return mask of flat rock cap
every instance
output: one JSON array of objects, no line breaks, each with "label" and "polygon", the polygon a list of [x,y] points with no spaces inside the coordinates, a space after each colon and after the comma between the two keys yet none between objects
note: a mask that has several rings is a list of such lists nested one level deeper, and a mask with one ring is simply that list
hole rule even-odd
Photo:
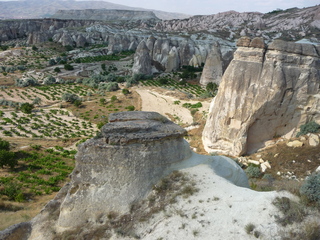
[{"label": "flat rock cap", "polygon": [[127,112],[123,112],[115,113],[109,115],[109,123],[103,126],[101,130],[101,135],[105,138],[107,143],[111,145],[122,145],[134,143],[144,143],[161,140],[168,138],[182,138],[187,132],[185,129],[167,119],[167,118],[156,112],[132,111]]}]

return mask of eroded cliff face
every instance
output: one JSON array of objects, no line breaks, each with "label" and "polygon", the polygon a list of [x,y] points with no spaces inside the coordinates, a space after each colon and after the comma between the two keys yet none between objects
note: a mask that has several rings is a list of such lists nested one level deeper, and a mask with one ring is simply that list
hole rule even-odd
[{"label": "eroded cliff face", "polygon": [[233,155],[240,155],[252,152],[264,146],[266,142],[276,136],[283,136],[289,138],[295,136],[299,126],[311,120],[320,121],[320,113],[319,109],[320,103],[319,91],[320,77],[320,47],[309,44],[301,44],[277,40],[266,46],[261,38],[250,39],[245,37],[238,41],[238,48],[232,61],[223,76],[218,93],[211,105],[210,112],[203,134],[203,141],[205,148],[208,152],[220,152]]}]

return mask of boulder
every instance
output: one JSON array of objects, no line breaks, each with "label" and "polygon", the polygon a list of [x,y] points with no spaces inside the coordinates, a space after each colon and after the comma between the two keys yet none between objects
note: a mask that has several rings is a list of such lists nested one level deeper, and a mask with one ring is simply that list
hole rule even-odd
[{"label": "boulder", "polygon": [[293,147],[294,148],[301,147],[305,144],[303,142],[296,140],[292,141],[291,141],[286,144],[288,147]]},{"label": "boulder", "polygon": [[320,55],[315,56],[315,46],[296,43],[287,43],[279,39],[265,48],[260,38],[249,44],[247,36],[238,41],[238,48],[232,61],[223,76],[218,93],[211,105],[210,112],[203,133],[203,141],[205,148],[208,152],[220,152],[238,156],[247,153],[252,153],[264,146],[267,141],[272,139],[276,136],[282,136],[288,139],[296,135],[298,127],[311,119],[316,120],[320,119],[320,100],[319,96],[320,76],[319,68],[320,62]]},{"label": "boulder", "polygon": [[200,84],[205,86],[209,83],[211,82],[215,83],[219,85],[223,74],[223,62],[219,43],[215,42],[213,45],[211,50],[206,60],[200,81]]},{"label": "boulder", "polygon": [[319,136],[316,134],[310,134],[309,137],[309,145],[313,147],[315,147],[319,145]]}]

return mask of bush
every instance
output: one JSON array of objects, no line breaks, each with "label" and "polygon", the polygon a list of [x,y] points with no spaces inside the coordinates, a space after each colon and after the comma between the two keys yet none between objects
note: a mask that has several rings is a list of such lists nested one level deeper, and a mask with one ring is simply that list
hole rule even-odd
[{"label": "bush", "polygon": [[98,86],[98,90],[102,91],[103,90],[109,92],[118,90],[119,88],[118,84],[115,82],[100,82]]},{"label": "bush", "polygon": [[62,72],[61,71],[59,67],[55,67],[57,68],[54,68],[54,72],[58,73]]},{"label": "bush", "polygon": [[[67,63],[65,64],[64,65],[64,69],[69,71],[74,70],[74,67],[71,65]],[[60,62],[61,62],[61,61],[60,60]]]},{"label": "bush", "polygon": [[320,172],[318,172],[311,175],[306,179],[305,183],[301,186],[300,191],[300,193],[301,195],[306,197],[309,202],[313,202],[320,206]]},{"label": "bush", "polygon": [[161,78],[160,77],[159,82],[161,85],[165,85],[168,84],[169,80],[166,78]]},{"label": "bush", "polygon": [[0,167],[3,168],[5,166],[10,166],[8,167],[13,168],[15,167],[17,163],[17,159],[15,159],[15,155],[14,152],[12,152],[5,150],[0,150]]},{"label": "bush", "polygon": [[57,63],[54,59],[50,59],[48,63],[50,66],[56,65]]},{"label": "bush", "polygon": [[0,150],[7,150],[7,152],[10,148],[10,143],[8,141],[2,140],[0,137]]},{"label": "bush", "polygon": [[24,113],[29,114],[31,114],[32,110],[34,107],[32,104],[28,103],[24,103],[20,106],[20,110]]},{"label": "bush", "polygon": [[37,80],[30,78],[26,79],[16,79],[15,81],[15,85],[18,87],[23,87],[34,86],[38,85],[38,84]]},{"label": "bush", "polygon": [[131,92],[127,89],[122,89],[122,93],[125,95],[131,94],[129,93]]},{"label": "bush", "polygon": [[124,109],[127,109],[129,111],[134,111],[135,109],[135,107],[131,105],[129,106],[128,106]]},{"label": "bush", "polygon": [[309,133],[317,133],[319,131],[320,127],[320,125],[313,121],[312,121],[310,122],[309,122],[300,126],[300,132],[297,133],[297,137],[302,136],[300,135],[305,135]]},{"label": "bush", "polygon": [[295,222],[301,222],[305,219],[306,213],[302,204],[293,201],[286,197],[277,197],[273,202],[273,203],[279,210],[282,214],[282,216],[275,216],[276,220],[276,222],[282,225],[283,226],[287,226],[288,224],[292,224]]},{"label": "bush", "polygon": [[247,169],[246,168],[245,172],[249,178],[256,178],[260,177],[261,173],[259,166],[253,165],[254,164],[250,165],[249,165]]},{"label": "bush", "polygon": [[50,77],[45,78],[43,82],[44,85],[48,85],[55,84],[56,83],[56,79],[52,76],[48,76]]},{"label": "bush", "polygon": [[80,107],[82,105],[82,101],[78,99],[73,102],[73,103],[76,107]]},{"label": "bush", "polygon": [[111,102],[114,102],[118,100],[116,96],[114,94],[111,98]]},{"label": "bush", "polygon": [[75,94],[69,93],[67,92],[63,94],[61,98],[63,101],[74,103],[76,100],[80,100],[81,102],[81,99]]}]

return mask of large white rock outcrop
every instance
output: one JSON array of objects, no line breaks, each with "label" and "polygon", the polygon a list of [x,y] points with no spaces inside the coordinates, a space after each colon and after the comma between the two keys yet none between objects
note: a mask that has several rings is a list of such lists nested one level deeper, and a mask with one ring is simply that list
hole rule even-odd
[{"label": "large white rock outcrop", "polygon": [[231,63],[224,74],[218,93],[211,105],[210,113],[203,134],[203,141],[205,148],[208,152],[221,152],[233,155],[240,155],[252,152],[264,146],[266,141],[271,139],[275,136],[284,136],[288,138],[295,136],[300,125],[312,120],[320,123],[320,94],[319,90],[320,80],[320,47],[309,44],[301,44],[276,40],[266,47],[262,39],[258,38],[251,40],[245,36],[238,41],[238,48]]}]

